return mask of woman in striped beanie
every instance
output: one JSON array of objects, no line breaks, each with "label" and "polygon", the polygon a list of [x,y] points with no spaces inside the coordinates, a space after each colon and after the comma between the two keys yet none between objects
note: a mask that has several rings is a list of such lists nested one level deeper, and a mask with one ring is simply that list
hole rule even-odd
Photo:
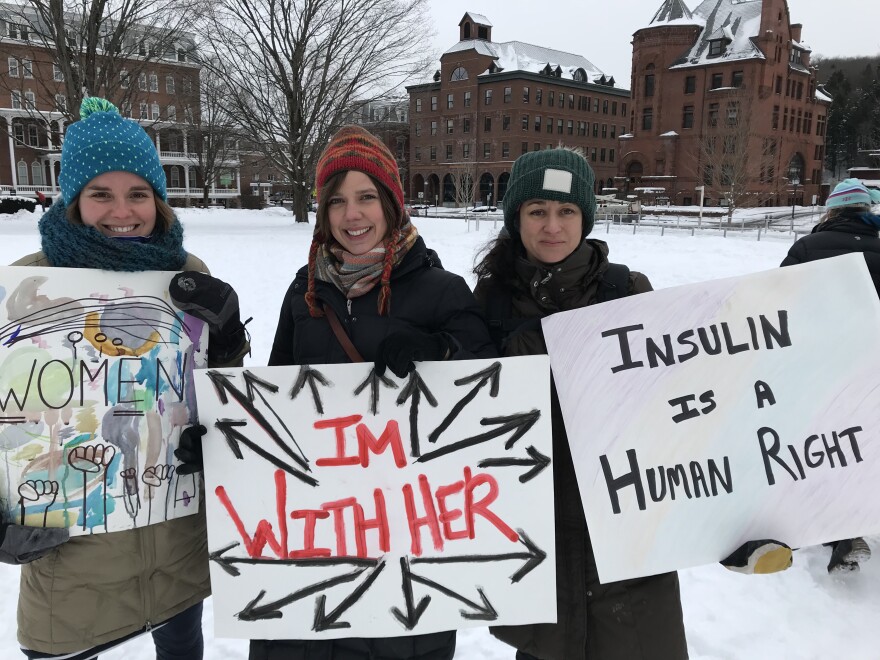
[{"label": "woman in striped beanie", "polygon": [[[319,206],[307,265],[301,268],[284,296],[269,365],[325,364],[361,361],[376,362],[376,374],[384,374],[386,367],[402,378],[413,369],[416,361],[496,357],[495,351],[475,299],[462,277],[443,270],[437,255],[427,247],[405,212],[403,191],[395,159],[386,146],[372,134],[356,126],[345,126],[335,135],[319,159],[316,176]],[[455,630],[403,637],[312,640],[251,640],[249,660],[306,660],[318,658],[349,660],[380,658],[387,660],[450,660],[455,652]],[[375,539],[367,535],[369,557],[381,554]]]}]

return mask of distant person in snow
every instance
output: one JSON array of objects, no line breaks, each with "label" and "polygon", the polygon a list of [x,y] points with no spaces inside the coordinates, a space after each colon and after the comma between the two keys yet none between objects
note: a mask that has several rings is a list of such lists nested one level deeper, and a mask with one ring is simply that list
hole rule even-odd
[{"label": "distant person in snow", "polygon": [[[414,362],[497,357],[479,308],[464,279],[443,269],[436,253],[427,247],[405,210],[403,190],[395,157],[379,139],[358,126],[345,126],[331,140],[318,161],[316,176],[319,206],[307,264],[301,268],[283,298],[278,325],[268,362],[269,366],[374,362],[377,375],[388,369],[401,378],[414,369]],[[456,632],[452,630],[411,636],[309,640],[251,640],[249,660],[451,660],[455,652]]]},{"label": "distant person in snow", "polygon": [[[790,249],[781,266],[786,266],[858,252],[863,253],[876,290],[880,297],[880,215],[872,213],[872,205],[880,203],[880,191],[867,189],[858,179],[851,178],[843,181],[836,186],[826,201],[826,212],[809,235],[798,240]],[[853,571],[859,570],[859,563],[868,560],[872,554],[870,548],[862,537],[831,542],[832,553],[828,566],[828,572]]]},{"label": "distant person in snow", "polygon": [[[539,320],[551,314],[653,290],[647,277],[623,265],[609,263],[607,243],[588,237],[593,227],[596,208],[594,173],[580,151],[560,148],[526,153],[514,162],[504,202],[504,229],[490,245],[474,271],[479,279],[474,293],[484,309],[501,356],[547,354]],[[557,623],[489,628],[493,635],[517,649],[516,660],[683,660],[688,657],[678,579],[676,572],[602,584],[599,578],[563,419],[554,387],[552,395],[557,602]],[[769,573],[789,567],[792,549],[782,543],[766,540],[746,543],[721,563],[731,570],[744,573]],[[639,402],[621,401],[621,413]]]}]

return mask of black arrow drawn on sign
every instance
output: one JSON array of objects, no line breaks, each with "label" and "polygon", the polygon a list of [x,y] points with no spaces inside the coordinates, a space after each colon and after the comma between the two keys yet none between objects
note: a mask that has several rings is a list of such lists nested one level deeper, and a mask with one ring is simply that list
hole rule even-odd
[{"label": "black arrow drawn on sign", "polygon": [[532,468],[519,476],[520,483],[526,483],[535,477],[540,473],[551,463],[551,459],[541,453],[533,446],[528,446],[526,451],[530,458],[517,458],[513,457],[491,458],[484,459],[478,463],[478,467],[498,467],[521,466],[529,466]]},{"label": "black arrow drawn on sign", "polygon": [[525,533],[522,529],[517,529],[520,541],[526,548],[527,552],[508,553],[493,555],[468,555],[433,557],[420,557],[412,559],[412,564],[423,563],[437,564],[454,563],[478,563],[493,562],[517,559],[527,561],[510,577],[512,584],[519,581],[543,562],[547,555]]},{"label": "black arrow drawn on sign", "polygon": [[[482,605],[475,602],[440,584],[422,576],[412,573],[407,560],[403,558],[401,562],[401,567],[404,583],[404,594],[412,590],[411,584],[406,586],[406,582],[417,582],[436,590],[445,595],[461,602],[468,606],[470,610],[459,610],[462,618],[473,620],[481,620],[492,621],[498,619],[498,614],[483,592],[482,588],[476,587],[482,601]],[[392,613],[404,626],[415,625],[428,605],[423,598],[414,610],[409,610],[405,616],[398,608],[392,608]]]},{"label": "black arrow drawn on sign", "polygon": [[398,607],[392,607],[390,611],[404,626],[408,630],[412,630],[416,626],[431,600],[431,596],[424,596],[416,607],[414,603],[411,574],[407,557],[400,557],[402,581],[402,589],[404,596],[406,611],[405,615]]},{"label": "black arrow drawn on sign", "polygon": [[412,370],[407,383],[403,390],[396,400],[398,406],[402,405],[407,399],[411,397],[411,402],[409,416],[411,451],[411,456],[417,458],[421,455],[418,428],[418,416],[421,394],[424,394],[426,401],[433,407],[437,407],[437,401],[424,382],[416,370]]},{"label": "black arrow drawn on sign", "polygon": [[236,427],[246,427],[248,423],[244,420],[218,419],[214,425],[224,436],[231,450],[238,460],[244,460],[239,444],[243,444],[265,460],[311,486],[318,486],[317,480],[271,454],[237,430]]},{"label": "black arrow drawn on sign", "polygon": [[282,608],[296,601],[326,590],[334,586],[355,580],[369,568],[363,567],[343,575],[321,581],[305,587],[282,598],[271,602],[258,605],[266,593],[264,589],[235,616],[239,619],[245,621],[253,621],[269,619],[278,619],[283,617]]},{"label": "black arrow drawn on sign", "polygon": [[454,406],[438,427],[431,432],[428,437],[429,442],[435,443],[443,433],[486,384],[491,382],[490,396],[494,398],[498,395],[500,380],[501,363],[497,361],[488,367],[472,375],[453,381],[456,386],[466,385],[477,381],[477,385]]},{"label": "black arrow drawn on sign", "polygon": [[382,384],[391,389],[397,389],[398,385],[387,377],[376,374],[375,367],[370,370],[368,377],[353,391],[355,396],[359,395],[369,384],[370,388],[370,410],[373,415],[377,415],[379,396],[379,385]]},{"label": "black arrow drawn on sign", "polygon": [[304,468],[309,471],[308,460],[292,433],[284,421],[278,414],[259,390],[261,388],[273,394],[278,392],[279,387],[276,385],[260,378],[248,370],[244,370],[242,373],[246,386],[247,395],[250,401],[254,402],[254,395],[258,396],[269,409],[295,446],[305,462]]},{"label": "black arrow drawn on sign", "polygon": [[322,632],[330,629],[349,628],[350,624],[346,622],[338,622],[339,617],[354,605],[369,589],[384,568],[385,562],[381,561],[370,573],[366,579],[333,610],[329,614],[325,614],[326,597],[323,593],[316,599],[315,616],[313,626],[313,631]]},{"label": "black arrow drawn on sign", "polygon": [[308,365],[303,365],[300,370],[298,377],[290,392],[290,398],[295,399],[308,383],[316,410],[319,414],[323,414],[323,407],[317,384],[328,386],[330,385],[326,378],[318,371],[312,368]]},{"label": "black arrow drawn on sign", "polygon": [[[304,469],[309,471],[308,462],[304,457],[299,455],[290,448],[260,411],[256,408],[252,395],[254,391],[253,384],[249,385],[247,395],[235,387],[230,380],[228,375],[209,369],[208,376],[214,385],[218,397],[224,406],[228,403],[228,394],[237,402],[272,439],[278,447]],[[236,452],[237,457],[241,458],[240,452]]]},{"label": "black arrow drawn on sign", "polygon": [[256,565],[260,564],[273,565],[288,565],[304,567],[321,566],[350,565],[361,566],[369,568],[375,566],[379,563],[379,559],[350,556],[318,557],[313,557],[297,559],[263,558],[228,556],[224,554],[234,548],[240,546],[240,542],[235,542],[209,554],[209,560],[214,561],[226,572],[233,577],[238,577],[241,573],[233,564],[245,564]]},{"label": "black arrow drawn on sign", "polygon": [[540,419],[541,413],[537,408],[532,411],[505,416],[481,419],[481,425],[501,424],[502,425],[490,431],[458,441],[418,457],[416,462],[426,462],[468,447],[479,444],[503,435],[509,431],[515,431],[505,443],[505,449],[509,449]]}]

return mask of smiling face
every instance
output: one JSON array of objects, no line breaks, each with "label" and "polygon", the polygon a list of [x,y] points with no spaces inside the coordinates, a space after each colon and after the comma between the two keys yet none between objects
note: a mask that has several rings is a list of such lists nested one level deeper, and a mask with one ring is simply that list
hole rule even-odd
[{"label": "smiling face", "polygon": [[138,175],[122,171],[112,171],[97,176],[89,181],[82,190],[78,199],[79,215],[84,225],[93,227],[107,237],[145,237],[152,233],[156,225],[157,211],[154,191],[150,184]]},{"label": "smiling face", "polygon": [[370,177],[359,171],[351,170],[346,173],[339,186],[326,200],[327,217],[332,235],[345,250],[355,255],[365,254],[381,243],[385,239],[388,232],[388,224],[377,186]]},{"label": "smiling face", "polygon": [[530,261],[546,264],[558,263],[570,255],[580,245],[583,229],[583,215],[580,207],[575,204],[544,200],[529,200],[522,205],[519,212],[520,230],[520,237]]}]

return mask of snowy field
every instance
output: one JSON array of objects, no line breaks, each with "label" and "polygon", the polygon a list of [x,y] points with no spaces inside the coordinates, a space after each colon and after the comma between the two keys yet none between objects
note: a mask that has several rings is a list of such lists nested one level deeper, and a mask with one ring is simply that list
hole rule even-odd
[{"label": "snowy field", "polygon": [[[794,566],[784,573],[768,576],[742,576],[713,565],[681,572],[684,613],[691,659],[698,660],[823,660],[828,659],[877,660],[880,654],[880,538],[868,538],[879,556],[864,565],[860,573],[832,577],[827,574],[828,548],[811,548],[796,552]],[[253,353],[245,364],[264,365],[268,358],[281,299],[297,269],[305,262],[312,226],[295,223],[283,208],[261,211],[189,210],[182,212],[187,248],[205,260],[216,276],[233,283],[241,299],[243,319],[252,316]],[[642,229],[634,235],[630,226],[607,228],[599,226],[593,235],[610,243],[612,261],[624,263],[650,277],[655,289],[776,268],[792,242],[792,235],[782,232],[757,239],[757,232],[730,232],[727,237],[667,229],[662,237],[659,228]],[[460,219],[420,218],[415,221],[427,244],[438,252],[446,268],[466,277],[473,285],[471,271],[475,254],[496,233],[492,216],[481,219],[479,230]],[[0,218],[0,263],[7,263],[40,248],[35,215],[23,213],[11,219]],[[18,568],[0,565],[0,660],[19,658],[15,635]],[[513,660],[514,651],[490,636],[484,627],[460,631],[456,658],[471,660]],[[206,659],[241,660],[247,657],[247,642],[214,638],[210,599],[205,610]],[[148,660],[154,657],[149,639],[139,639],[116,651],[102,656],[102,660]]]}]

